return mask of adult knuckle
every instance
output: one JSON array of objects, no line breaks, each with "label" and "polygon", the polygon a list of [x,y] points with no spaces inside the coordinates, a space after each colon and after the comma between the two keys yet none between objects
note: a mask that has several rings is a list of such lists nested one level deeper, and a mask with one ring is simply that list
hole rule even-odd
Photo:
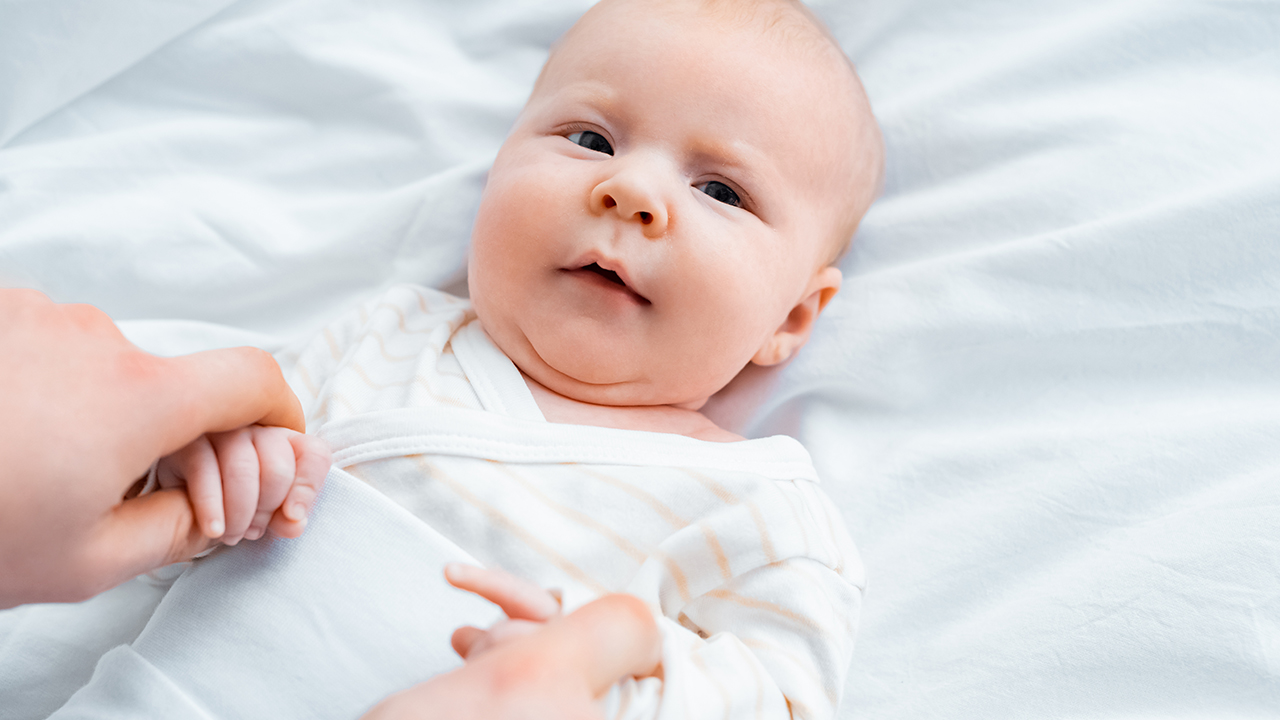
[{"label": "adult knuckle", "polygon": [[[519,691],[529,685],[536,670],[525,663],[511,662],[496,662],[491,665],[489,678],[493,691],[500,696]],[[480,652],[473,647],[473,652]]]},{"label": "adult knuckle", "polygon": [[626,614],[637,620],[647,620],[651,618],[651,612],[642,599],[627,593],[614,593],[606,596],[607,601],[618,611]]},{"label": "adult knuckle", "polygon": [[257,372],[267,375],[282,376],[279,366],[272,355],[266,351],[255,347],[245,346],[228,349],[229,356],[235,358],[235,361]]},{"label": "adult knuckle", "polygon": [[114,368],[117,382],[134,391],[149,391],[165,380],[165,363],[163,359],[136,348],[127,347],[114,355]]},{"label": "adult knuckle", "polygon": [[106,313],[92,305],[81,303],[72,303],[61,306],[63,314],[74,324],[87,331],[100,331],[106,329],[114,328],[114,323]]},{"label": "adult knuckle", "polygon": [[0,296],[6,306],[25,311],[33,311],[52,307],[53,303],[45,294],[36,290],[27,288],[0,289]]}]

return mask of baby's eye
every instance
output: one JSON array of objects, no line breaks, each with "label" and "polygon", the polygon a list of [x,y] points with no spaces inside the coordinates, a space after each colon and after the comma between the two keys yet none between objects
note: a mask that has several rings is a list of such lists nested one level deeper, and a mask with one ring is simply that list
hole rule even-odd
[{"label": "baby's eye", "polygon": [[580,131],[568,135],[567,138],[571,141],[585,148],[612,156],[614,154],[613,149],[605,138],[598,133],[590,131]]},{"label": "baby's eye", "polygon": [[696,187],[717,201],[736,207],[741,207],[742,203],[737,193],[731,188],[725,184],[717,181],[711,181]]}]

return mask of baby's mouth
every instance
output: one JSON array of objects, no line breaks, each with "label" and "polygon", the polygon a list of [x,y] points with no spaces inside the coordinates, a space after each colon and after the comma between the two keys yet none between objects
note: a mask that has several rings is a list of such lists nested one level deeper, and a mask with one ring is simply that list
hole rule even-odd
[{"label": "baby's mouth", "polygon": [[592,263],[580,269],[598,274],[614,283],[624,287],[627,285],[616,272],[603,268],[596,263]]},{"label": "baby's mouth", "polygon": [[601,267],[597,262],[593,262],[578,269],[580,271],[593,273],[618,286],[623,289],[631,295],[638,301],[646,305],[651,304],[649,300],[640,295],[630,288],[617,272]]}]

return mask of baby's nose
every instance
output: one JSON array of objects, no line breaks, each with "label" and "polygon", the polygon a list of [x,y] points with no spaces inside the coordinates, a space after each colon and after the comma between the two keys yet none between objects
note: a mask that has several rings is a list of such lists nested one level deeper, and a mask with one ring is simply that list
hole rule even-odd
[{"label": "baby's nose", "polygon": [[[636,213],[641,223],[647,225],[651,224],[654,219],[653,213],[642,210]],[[605,193],[602,198],[603,208],[608,209],[615,208],[618,204],[611,194]]]},{"label": "baby's nose", "polygon": [[666,234],[669,216],[667,199],[651,173],[643,173],[640,168],[626,168],[600,182],[593,190],[591,200],[593,210],[598,213],[614,212],[624,221],[639,223],[647,237],[656,238]]}]

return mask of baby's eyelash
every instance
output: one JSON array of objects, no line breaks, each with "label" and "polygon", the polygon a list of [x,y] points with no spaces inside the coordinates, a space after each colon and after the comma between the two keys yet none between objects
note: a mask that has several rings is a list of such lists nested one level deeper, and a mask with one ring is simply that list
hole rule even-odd
[{"label": "baby's eyelash", "polygon": [[598,134],[605,138],[612,147],[614,145],[613,138],[606,133],[602,128],[594,125],[583,123],[570,123],[556,129],[554,133],[566,137],[570,135],[579,133],[590,132]]}]

